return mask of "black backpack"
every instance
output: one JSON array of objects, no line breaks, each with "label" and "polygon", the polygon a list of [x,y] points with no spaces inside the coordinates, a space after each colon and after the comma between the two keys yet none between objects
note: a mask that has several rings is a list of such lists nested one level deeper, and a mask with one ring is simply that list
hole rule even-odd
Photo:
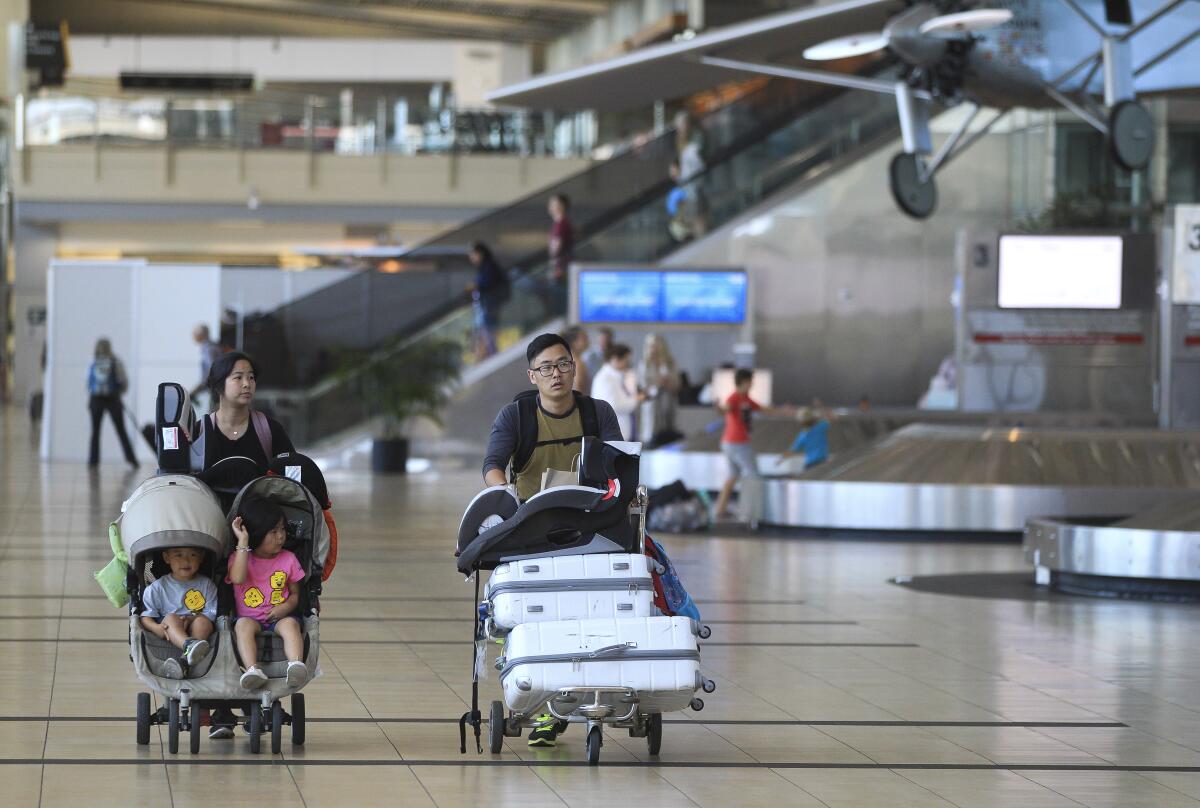
[{"label": "black backpack", "polygon": [[511,460],[510,481],[515,481],[515,474],[527,465],[537,447],[545,445],[566,444],[578,441],[585,437],[600,437],[600,430],[596,409],[595,400],[578,392],[574,393],[576,407],[580,413],[582,432],[580,436],[549,441],[538,442],[537,400],[538,390],[527,390],[517,395],[513,400],[517,405],[517,442]]}]

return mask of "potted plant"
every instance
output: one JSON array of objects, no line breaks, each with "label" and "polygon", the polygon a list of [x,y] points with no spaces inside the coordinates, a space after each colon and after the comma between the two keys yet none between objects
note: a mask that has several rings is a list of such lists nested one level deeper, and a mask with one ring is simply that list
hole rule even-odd
[{"label": "potted plant", "polygon": [[426,417],[441,427],[443,411],[450,399],[451,389],[460,376],[462,346],[449,340],[419,340],[406,343],[395,341],[376,351],[360,353],[348,358],[343,373],[356,381],[368,415],[380,418],[381,428],[372,445],[372,470],[377,473],[405,473],[410,444],[404,432],[411,418]]}]

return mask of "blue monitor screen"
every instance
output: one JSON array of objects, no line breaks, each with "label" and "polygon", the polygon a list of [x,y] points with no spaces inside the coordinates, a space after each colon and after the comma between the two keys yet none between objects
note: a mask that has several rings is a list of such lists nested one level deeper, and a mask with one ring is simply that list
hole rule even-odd
[{"label": "blue monitor screen", "polygon": [[579,274],[579,318],[581,322],[658,322],[661,305],[661,288],[662,280],[660,272],[625,271],[586,271]]},{"label": "blue monitor screen", "polygon": [[740,271],[716,271],[700,272],[674,271],[586,270],[579,273],[579,320],[584,323],[611,322],[695,324],[740,324],[746,319],[747,281],[745,273]]},{"label": "blue monitor screen", "polygon": [[662,316],[661,321],[669,323],[707,323],[734,324],[743,323],[745,316],[747,279],[743,272],[669,272],[663,274]]}]

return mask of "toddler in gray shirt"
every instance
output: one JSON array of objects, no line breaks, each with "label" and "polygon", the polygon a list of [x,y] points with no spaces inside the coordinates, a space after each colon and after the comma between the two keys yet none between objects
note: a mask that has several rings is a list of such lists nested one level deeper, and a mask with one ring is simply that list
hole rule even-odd
[{"label": "toddler in gray shirt", "polygon": [[208,640],[214,630],[217,605],[217,590],[211,579],[199,572],[204,558],[202,550],[188,547],[176,547],[163,551],[163,558],[171,570],[170,574],[154,580],[144,591],[141,623],[146,630],[178,647],[182,652],[182,660],[168,659],[164,664],[169,678],[182,679],[190,668],[205,658],[211,649]]}]

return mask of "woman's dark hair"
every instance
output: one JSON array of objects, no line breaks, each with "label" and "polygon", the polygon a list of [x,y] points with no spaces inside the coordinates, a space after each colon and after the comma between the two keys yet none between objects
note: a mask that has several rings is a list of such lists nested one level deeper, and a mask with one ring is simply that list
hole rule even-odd
[{"label": "woman's dark hair", "polygon": [[239,351],[232,351],[220,355],[211,365],[206,384],[211,394],[214,407],[219,404],[227,379],[232,373],[237,361],[246,360],[257,378],[258,372],[254,360],[248,355]]},{"label": "woman's dark hair", "polygon": [[255,495],[249,495],[242,502],[237,515],[242,517],[243,524],[249,534],[249,545],[252,551],[257,549],[262,543],[267,533],[277,526],[283,517],[283,512],[277,504],[263,497]]}]

